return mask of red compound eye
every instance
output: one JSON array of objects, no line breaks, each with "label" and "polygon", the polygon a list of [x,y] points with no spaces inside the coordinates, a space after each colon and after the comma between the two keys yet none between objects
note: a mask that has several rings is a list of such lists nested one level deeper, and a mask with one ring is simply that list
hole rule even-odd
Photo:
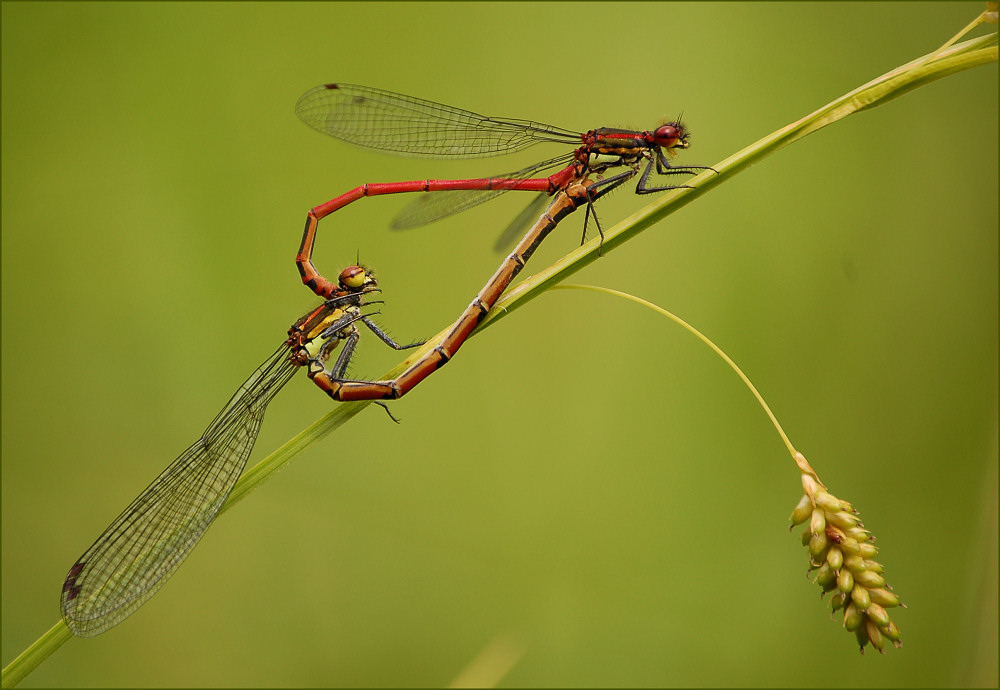
[{"label": "red compound eye", "polygon": [[670,123],[659,126],[653,133],[653,137],[656,144],[665,148],[670,148],[676,145],[683,137],[683,131],[678,123]]}]

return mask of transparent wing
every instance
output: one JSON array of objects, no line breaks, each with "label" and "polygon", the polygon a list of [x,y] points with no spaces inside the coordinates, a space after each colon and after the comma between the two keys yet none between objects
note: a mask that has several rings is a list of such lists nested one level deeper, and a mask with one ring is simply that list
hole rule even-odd
[{"label": "transparent wing", "polygon": [[498,238],[493,248],[496,253],[504,252],[510,249],[516,241],[526,233],[540,217],[552,200],[550,195],[542,193],[537,196],[526,207],[508,226]]},{"label": "transparent wing", "polygon": [[[391,230],[402,230],[422,226],[479,205],[511,190],[507,188],[498,189],[437,191],[420,195],[401,210],[390,223]],[[567,163],[572,159],[571,155],[561,156],[538,163],[524,169],[491,177],[490,179],[513,181],[535,179],[543,170]]]},{"label": "transparent wing", "polygon": [[72,567],[63,585],[61,607],[63,618],[75,635],[86,637],[98,635],[125,619],[155,593],[177,569],[215,518],[242,472],[256,439],[268,403],[299,368],[288,360],[288,348],[283,345],[247,379],[209,426],[200,439],[172,462],[112,524]]},{"label": "transparent wing", "polygon": [[357,145],[405,155],[427,157],[486,157],[518,151],[540,142],[580,143],[580,133],[527,120],[486,117],[470,111],[370,87],[338,83],[316,86],[301,96],[296,105],[296,113],[301,120],[318,131]]}]

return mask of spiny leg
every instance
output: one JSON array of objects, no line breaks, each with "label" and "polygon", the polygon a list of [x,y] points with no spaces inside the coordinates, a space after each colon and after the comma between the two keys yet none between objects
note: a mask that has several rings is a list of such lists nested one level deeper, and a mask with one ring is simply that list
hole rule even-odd
[{"label": "spiny leg", "polygon": [[405,345],[401,345],[397,343],[375,323],[365,316],[361,320],[373,333],[389,346],[396,350],[403,350],[410,349],[424,345],[426,341],[415,342]]},{"label": "spiny leg", "polygon": [[648,186],[650,176],[655,166],[658,175],[678,175],[682,174],[695,175],[697,170],[712,170],[717,173],[714,168],[707,166],[687,166],[679,167],[671,166],[662,151],[658,151],[655,161],[651,158],[646,166],[638,182],[635,190],[636,194],[646,194],[685,188],[690,188],[690,185],[669,185],[654,187]]},{"label": "spiny leg", "polygon": [[598,229],[600,240],[598,255],[601,256],[604,238],[604,233],[594,207],[594,202],[606,194],[621,186],[636,174],[636,170],[629,170],[617,175],[586,185],[584,189],[587,207],[585,215],[581,245],[586,243],[588,220],[592,216]]}]

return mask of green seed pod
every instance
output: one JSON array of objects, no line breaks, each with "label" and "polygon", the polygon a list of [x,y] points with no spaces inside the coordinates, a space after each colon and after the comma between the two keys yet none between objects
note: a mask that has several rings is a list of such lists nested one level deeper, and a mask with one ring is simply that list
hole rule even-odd
[{"label": "green seed pod", "polygon": [[844,557],[844,566],[855,572],[859,572],[865,570],[865,560],[857,555]]},{"label": "green seed pod", "polygon": [[868,590],[860,586],[855,586],[853,590],[851,590],[851,597],[853,602],[862,610],[867,610],[871,602]]},{"label": "green seed pod", "polygon": [[859,628],[864,620],[864,613],[852,603],[847,606],[845,610],[843,626],[849,631],[854,631]]},{"label": "green seed pod", "polygon": [[864,569],[881,574],[885,573],[884,572],[884,566],[876,561],[870,560],[864,560]]},{"label": "green seed pod", "polygon": [[831,512],[838,512],[841,508],[841,504],[840,500],[828,493],[821,491],[815,495],[815,501],[816,505],[825,510]]},{"label": "green seed pod", "polygon": [[[856,527],[858,521],[854,516],[849,513],[842,511],[832,512],[827,516],[827,520],[838,527],[845,530],[849,530]],[[846,532],[849,536],[853,536],[850,531]]]},{"label": "green seed pod", "polygon": [[871,533],[864,529],[859,527],[850,527],[845,529],[846,535],[854,539],[860,543],[864,543],[871,540]]},{"label": "green seed pod", "polygon": [[852,556],[860,553],[860,546],[856,540],[850,537],[845,536],[839,543],[840,548],[844,552],[845,556]]},{"label": "green seed pod", "polygon": [[803,495],[803,496],[794,510],[791,516],[791,521],[793,526],[804,523],[812,515],[812,505],[808,496]]},{"label": "green seed pod", "polygon": [[831,546],[827,553],[826,561],[834,571],[840,571],[844,561],[843,553],[837,546]]},{"label": "green seed pod", "polygon": [[820,509],[813,509],[810,522],[810,532],[814,535],[824,533],[826,528],[826,520],[824,511]]},{"label": "green seed pod", "polygon": [[896,647],[901,646],[900,636],[900,632],[895,623],[890,621],[888,625],[884,629],[880,628],[880,630],[884,636],[892,641]]},{"label": "green seed pod", "polygon": [[867,559],[872,558],[878,554],[878,549],[873,544],[869,543],[864,543],[859,545],[858,553],[863,557]]},{"label": "green seed pod", "polygon": [[866,626],[860,625],[855,631],[856,639],[859,645],[861,654],[864,654],[864,646],[870,642],[869,637],[867,633]]},{"label": "green seed pod", "polygon": [[807,529],[802,532],[801,537],[801,542],[803,546],[808,546],[812,535],[811,534],[808,529]]},{"label": "green seed pod", "polygon": [[892,608],[900,605],[899,597],[887,589],[881,588],[869,589],[870,600],[874,603],[884,608]]},{"label": "green seed pod", "polygon": [[863,570],[865,571],[855,572],[855,578],[856,582],[869,589],[883,587],[886,581],[882,576],[869,570]]},{"label": "green seed pod", "polygon": [[868,616],[875,624],[881,628],[885,628],[890,623],[890,618],[886,610],[876,603],[871,603],[866,612]]},{"label": "green seed pod", "polygon": [[826,586],[835,582],[837,578],[837,574],[828,562],[824,562],[817,572],[816,583],[822,587],[826,588]]},{"label": "green seed pod", "polygon": [[841,504],[840,509],[846,512],[851,513],[856,515],[858,513],[849,502],[841,500]]},{"label": "green seed pod", "polygon": [[809,546],[809,551],[810,555],[817,559],[824,555],[829,543],[825,532],[821,532],[818,534],[813,534],[810,539]]},{"label": "green seed pod", "polygon": [[884,640],[876,624],[872,620],[867,620],[865,626],[870,640],[873,647],[877,649],[879,652],[884,654]]},{"label": "green seed pod", "polygon": [[838,592],[831,597],[830,603],[831,611],[835,612],[844,607],[845,603],[845,596],[841,593]]},{"label": "green seed pod", "polygon": [[837,588],[844,593],[850,593],[854,587],[854,579],[850,569],[842,568],[839,572],[837,580]]}]

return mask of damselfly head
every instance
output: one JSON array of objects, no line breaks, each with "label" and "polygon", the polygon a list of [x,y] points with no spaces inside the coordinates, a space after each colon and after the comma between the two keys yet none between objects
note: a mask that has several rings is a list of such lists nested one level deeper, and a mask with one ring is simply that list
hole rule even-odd
[{"label": "damselfly head", "polygon": [[339,284],[345,290],[356,292],[376,287],[376,281],[374,273],[372,270],[360,265],[353,266],[349,266],[342,271],[339,277]]},{"label": "damselfly head", "polygon": [[689,134],[683,123],[679,119],[675,121],[664,122],[652,133],[654,142],[659,146],[668,150],[673,149],[685,149],[689,147],[688,138]]}]

